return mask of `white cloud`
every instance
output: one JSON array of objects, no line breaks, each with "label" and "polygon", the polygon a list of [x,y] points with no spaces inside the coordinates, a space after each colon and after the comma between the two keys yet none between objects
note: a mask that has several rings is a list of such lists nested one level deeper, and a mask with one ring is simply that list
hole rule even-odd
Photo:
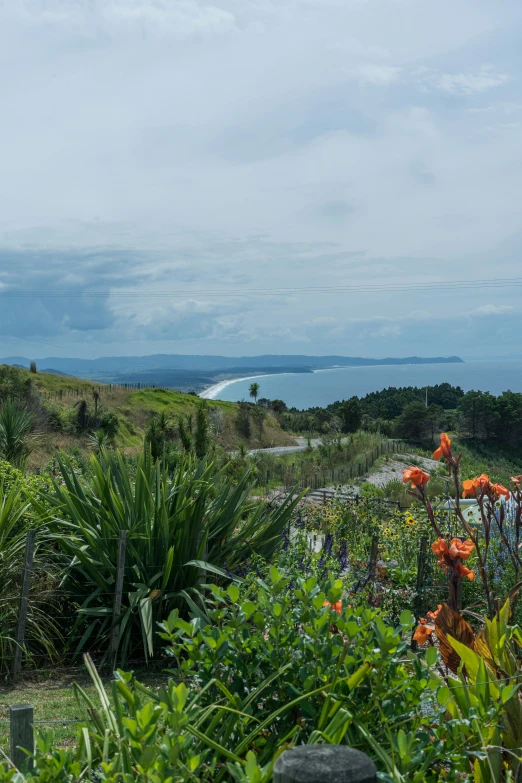
[{"label": "white cloud", "polygon": [[[180,350],[195,353],[225,352],[227,341],[236,354],[241,339],[255,352],[284,352],[299,339],[309,339],[310,352],[341,352],[361,332],[360,353],[377,353],[402,328],[396,351],[442,353],[455,327],[461,328],[450,353],[489,319],[469,316],[469,309],[488,308],[491,291],[472,292],[440,290],[380,291],[382,284],[517,276],[522,243],[519,210],[522,176],[520,129],[507,123],[520,121],[522,53],[511,43],[522,22],[520,0],[474,3],[464,0],[442,0],[432,5],[408,0],[68,0],[0,0],[0,51],[11,76],[0,85],[0,149],[4,150],[0,191],[0,280],[22,288],[101,288],[108,293],[97,309],[90,300],[44,298],[25,318],[23,301],[3,296],[0,313],[7,330],[23,337],[56,335],[56,343],[91,342],[115,353]],[[517,307],[506,313],[514,332],[502,345],[519,341],[517,289],[494,289],[496,307]],[[209,289],[250,289],[248,297],[206,296]],[[292,290],[329,285],[333,293],[300,295]],[[285,297],[256,294],[273,286],[289,289]],[[362,283],[368,290],[357,295],[342,293],[342,287]],[[176,290],[173,298],[146,295],[153,291]]]},{"label": "white cloud", "polygon": [[338,324],[338,319],[336,318],[324,316],[325,317],[317,317],[312,319],[311,324],[314,326],[318,326],[320,327],[324,326],[329,327],[334,326]]},{"label": "white cloud", "polygon": [[512,312],[514,309],[514,307],[510,305],[504,305],[487,304],[480,306],[471,311],[470,316],[480,316],[503,315]]},{"label": "white cloud", "polygon": [[398,80],[402,68],[391,66],[372,63],[361,63],[351,70],[347,71],[347,75],[365,85],[382,86],[387,86]]},{"label": "white cloud", "polygon": [[436,87],[443,92],[458,96],[458,95],[469,96],[478,95],[505,84],[509,81],[510,77],[505,73],[496,71],[491,67],[484,67],[474,73],[446,73],[439,76],[434,80]]}]

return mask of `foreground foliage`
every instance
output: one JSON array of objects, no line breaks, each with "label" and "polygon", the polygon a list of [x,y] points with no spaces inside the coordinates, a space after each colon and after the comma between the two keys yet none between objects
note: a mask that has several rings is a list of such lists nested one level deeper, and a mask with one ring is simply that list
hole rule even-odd
[{"label": "foreground foliage", "polygon": [[[275,758],[284,748],[301,743],[338,743],[360,748],[375,759],[381,780],[399,783],[473,780],[477,783],[518,780],[517,765],[507,765],[502,746],[517,756],[520,705],[517,682],[498,679],[473,650],[466,651],[466,674],[461,670],[459,679],[445,677],[433,647],[419,655],[408,649],[413,617],[405,611],[397,624],[390,623],[384,614],[364,603],[354,607],[341,598],[341,581],[327,580],[322,586],[314,577],[291,584],[286,574],[271,567],[267,580],[256,580],[246,585],[212,589],[203,614],[187,622],[175,609],[161,627],[172,656],[171,676],[158,690],[144,687],[129,673],[118,671],[108,696],[89,658],[87,663],[98,692],[97,704],[79,687],[75,688],[86,719],[79,724],[76,745],[63,749],[54,748],[52,731],[40,732],[33,772],[27,772],[26,779],[35,783],[63,783],[75,780],[154,783],[201,781],[205,783],[269,783]],[[522,638],[519,630],[506,626],[507,609],[499,622],[491,621],[486,639],[498,667],[511,666],[506,659],[513,655],[512,641],[504,650],[500,635]],[[0,781],[20,780],[5,764],[0,767]]]},{"label": "foreground foliage", "polygon": [[249,499],[252,482],[248,470],[236,484],[213,464],[188,458],[180,461],[172,474],[161,462],[153,460],[148,449],[138,459],[135,477],[121,454],[105,453],[90,460],[90,480],[82,480],[68,461],[59,459],[61,479],[55,482],[54,491],[46,497],[47,508],[35,497],[34,503],[65,557],[63,590],[78,607],[78,618],[71,634],[77,653],[93,642],[103,651],[114,626],[113,606],[120,537],[121,531],[126,534],[122,611],[116,622],[120,628],[117,640],[118,660],[134,655],[151,657],[157,648],[156,624],[174,608],[187,604],[195,608],[198,595],[194,591],[204,580],[204,572],[223,578],[243,567],[254,554],[268,560],[281,542],[281,532],[288,524],[297,500],[288,499],[273,509]]}]

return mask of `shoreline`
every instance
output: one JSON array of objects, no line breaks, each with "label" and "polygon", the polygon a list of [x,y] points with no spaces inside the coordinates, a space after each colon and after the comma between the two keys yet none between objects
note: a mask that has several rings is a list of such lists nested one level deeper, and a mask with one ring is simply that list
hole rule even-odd
[{"label": "shoreline", "polygon": [[[268,373],[246,376],[242,376],[218,382],[208,387],[197,395],[202,399],[206,399],[213,400],[223,390],[229,386],[237,382],[277,376],[293,375],[302,373],[293,373],[289,371],[278,373]],[[461,362],[406,363],[402,363],[359,365],[335,365],[331,367],[311,369],[310,374],[328,372],[351,369],[361,369],[391,367],[411,367],[424,366],[436,364],[465,364],[466,362],[462,360]]]},{"label": "shoreline", "polygon": [[217,394],[230,385],[240,381],[252,380],[265,377],[271,377],[277,373],[269,373],[267,374],[250,376],[238,377],[221,381],[214,384],[200,392],[198,396],[202,399],[207,399],[211,400],[215,399]]}]

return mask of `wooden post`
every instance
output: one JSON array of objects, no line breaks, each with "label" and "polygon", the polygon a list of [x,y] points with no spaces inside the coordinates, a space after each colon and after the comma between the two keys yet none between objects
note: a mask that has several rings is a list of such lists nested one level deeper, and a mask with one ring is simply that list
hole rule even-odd
[{"label": "wooden post", "polygon": [[25,631],[27,616],[31,575],[33,563],[35,538],[35,530],[29,530],[26,535],[24,571],[21,590],[20,599],[18,620],[13,661],[12,679],[15,684],[20,677],[25,636]]},{"label": "wooden post", "polygon": [[[423,536],[420,542],[417,564],[416,593],[415,600],[415,613],[417,622],[422,610],[421,592],[424,582],[424,576],[426,561],[427,546],[428,542],[427,538]],[[417,649],[417,642],[412,639],[411,647],[412,651]]]},{"label": "wooden post", "polygon": [[377,562],[378,550],[379,539],[378,535],[373,535],[372,538],[370,557],[369,569],[370,575],[370,581],[375,581],[376,566]]},{"label": "wooden post", "polygon": [[30,768],[32,767],[32,760],[30,760],[24,750],[32,754],[34,750],[33,715],[33,707],[30,705],[14,705],[10,707],[10,759],[14,766],[19,770],[26,765]]},{"label": "wooden post", "polygon": [[323,506],[325,506],[327,501],[326,499],[327,495],[326,496],[326,491],[323,491]]},{"label": "wooden post", "polygon": [[376,767],[369,757],[360,751],[343,745],[319,744],[315,745],[300,745],[285,751],[279,756],[275,763],[273,773],[273,783],[332,783],[376,783],[377,778]]},{"label": "wooden post", "polygon": [[116,666],[118,643],[119,631],[120,627],[117,621],[121,613],[123,584],[124,578],[125,557],[126,553],[126,540],[127,534],[125,530],[120,530],[118,545],[118,554],[116,580],[113,608],[113,623],[115,623],[112,632],[110,646],[110,656],[113,666]]}]

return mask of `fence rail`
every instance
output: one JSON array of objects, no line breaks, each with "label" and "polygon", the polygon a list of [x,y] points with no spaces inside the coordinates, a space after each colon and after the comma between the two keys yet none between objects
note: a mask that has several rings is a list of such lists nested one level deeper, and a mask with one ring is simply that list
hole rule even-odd
[{"label": "fence rail", "polygon": [[363,456],[355,457],[350,464],[340,468],[334,468],[302,476],[298,475],[295,465],[286,466],[282,464],[277,469],[269,470],[260,478],[260,486],[269,485],[272,480],[281,481],[286,490],[297,487],[301,490],[307,489],[314,490],[320,489],[326,485],[331,484],[341,485],[351,480],[364,476],[382,455],[406,453],[407,449],[406,444],[397,440],[388,440],[383,442]]},{"label": "fence rail", "polygon": [[134,383],[109,383],[92,387],[88,389],[77,387],[67,387],[60,389],[44,391],[40,389],[39,393],[44,400],[61,400],[69,398],[82,398],[86,396],[96,396],[101,397],[116,391],[121,390],[136,391],[152,389],[163,390],[172,390],[172,387],[159,386],[155,384],[149,384],[138,382]]}]

